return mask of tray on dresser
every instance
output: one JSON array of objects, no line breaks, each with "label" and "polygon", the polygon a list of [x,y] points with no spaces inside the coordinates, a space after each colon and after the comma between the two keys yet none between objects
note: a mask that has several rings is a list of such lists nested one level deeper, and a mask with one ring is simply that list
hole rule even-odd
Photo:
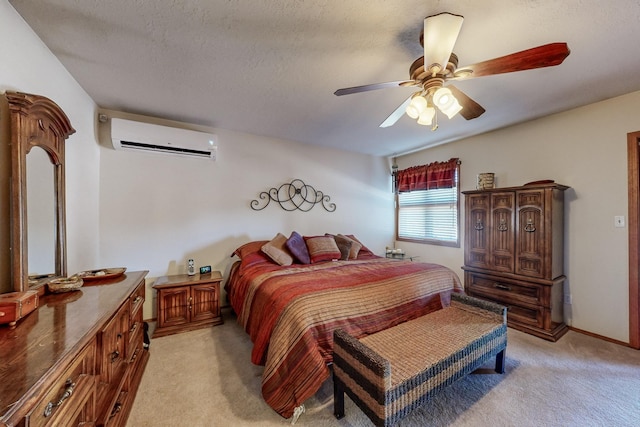
[{"label": "tray on dresser", "polygon": [[114,278],[122,275],[126,270],[125,266],[120,268],[105,268],[78,272],[76,275],[81,278],[85,281],[100,280],[110,278]]}]

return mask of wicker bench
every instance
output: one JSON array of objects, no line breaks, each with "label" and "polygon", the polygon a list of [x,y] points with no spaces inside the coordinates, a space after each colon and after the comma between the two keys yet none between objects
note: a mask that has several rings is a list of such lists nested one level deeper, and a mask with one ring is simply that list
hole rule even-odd
[{"label": "wicker bench", "polygon": [[337,419],[344,417],[344,392],[350,397],[377,426],[390,426],[395,424],[442,389],[475,370],[495,357],[495,371],[504,374],[504,357],[507,343],[506,320],[506,307],[459,294],[452,294],[451,306],[357,340],[340,328],[334,332],[333,376],[334,386],[334,413]]}]

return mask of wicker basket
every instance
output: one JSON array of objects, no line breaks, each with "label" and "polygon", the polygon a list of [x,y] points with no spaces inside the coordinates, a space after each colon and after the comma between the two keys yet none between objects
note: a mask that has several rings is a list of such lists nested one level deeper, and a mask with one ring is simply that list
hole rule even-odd
[{"label": "wicker basket", "polygon": [[47,283],[47,287],[51,293],[58,293],[74,291],[78,289],[83,286],[83,279],[77,276],[72,276],[68,278],[62,278],[54,279]]}]

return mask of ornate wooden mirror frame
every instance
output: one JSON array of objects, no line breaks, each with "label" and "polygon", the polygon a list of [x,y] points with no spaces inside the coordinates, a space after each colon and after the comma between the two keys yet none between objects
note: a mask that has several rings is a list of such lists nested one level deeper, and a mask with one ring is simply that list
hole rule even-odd
[{"label": "ornate wooden mirror frame", "polygon": [[[17,92],[6,91],[6,96],[8,101],[11,120],[11,259],[12,283],[15,291],[22,291],[41,286],[53,277],[66,276],[66,232],[64,143],[68,136],[75,132],[67,116],[56,103],[45,97]],[[45,150],[53,166],[53,186],[55,207],[54,229],[55,251],[55,271],[45,277],[29,277],[28,257],[27,160],[27,155],[33,147],[39,147]]]}]

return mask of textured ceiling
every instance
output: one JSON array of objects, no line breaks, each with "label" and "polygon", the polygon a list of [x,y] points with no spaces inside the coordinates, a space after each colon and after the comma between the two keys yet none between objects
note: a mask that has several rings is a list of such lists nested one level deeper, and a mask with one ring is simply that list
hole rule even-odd
[{"label": "textured ceiling", "polygon": [[[481,0],[430,1],[422,0],[258,0],[9,0],[14,7],[100,107],[376,155],[391,155],[440,144],[627,93],[640,89],[640,2],[636,0]],[[445,11],[466,17],[454,50],[463,66],[552,42],[567,42],[572,52],[561,66],[459,81],[456,86],[488,110],[480,117],[468,122],[458,115],[451,120],[443,116],[435,133],[405,116],[390,128],[377,127],[412,92],[412,88],[394,88],[339,97],[332,94],[340,88],[409,78],[409,65],[423,53],[418,40],[424,17]]]}]

